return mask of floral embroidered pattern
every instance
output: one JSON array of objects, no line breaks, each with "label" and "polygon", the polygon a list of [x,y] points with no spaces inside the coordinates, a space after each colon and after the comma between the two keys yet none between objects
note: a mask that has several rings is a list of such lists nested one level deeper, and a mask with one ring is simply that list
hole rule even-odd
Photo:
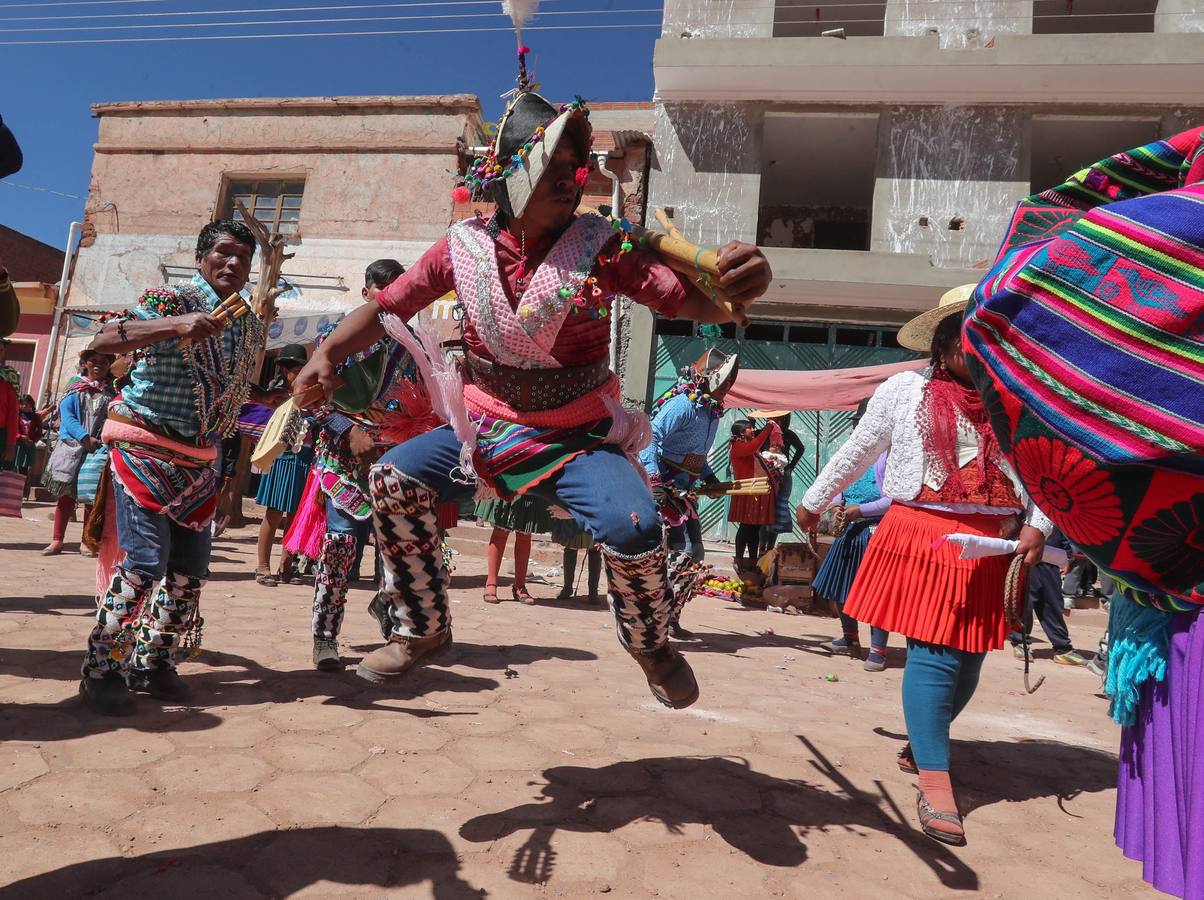
[{"label": "floral embroidered pattern", "polygon": [[1198,493],[1187,500],[1178,502],[1146,519],[1132,529],[1128,540],[1134,553],[1149,565],[1161,577],[1168,588],[1186,592],[1204,582],[1204,493]]},{"label": "floral embroidered pattern", "polygon": [[1028,487],[1033,501],[1055,519],[1072,542],[1085,546],[1098,546],[1116,537],[1124,526],[1120,502],[1106,473],[1077,449],[1046,437],[1024,439],[1016,445],[1013,456],[1022,482]]}]

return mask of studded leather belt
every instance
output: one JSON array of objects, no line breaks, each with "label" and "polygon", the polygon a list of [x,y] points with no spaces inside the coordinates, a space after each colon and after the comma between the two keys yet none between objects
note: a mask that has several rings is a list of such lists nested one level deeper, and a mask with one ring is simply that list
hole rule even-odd
[{"label": "studded leather belt", "polygon": [[602,385],[610,376],[609,361],[604,358],[588,365],[575,367],[523,369],[501,365],[468,352],[465,357],[472,382],[487,392],[503,400],[517,410],[532,412],[553,409],[579,399]]}]

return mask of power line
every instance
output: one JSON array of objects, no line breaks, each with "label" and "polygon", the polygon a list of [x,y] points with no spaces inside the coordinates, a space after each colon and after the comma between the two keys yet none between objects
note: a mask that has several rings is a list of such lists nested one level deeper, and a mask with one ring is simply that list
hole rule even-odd
[{"label": "power line", "polygon": [[63,0],[63,2],[29,2],[8,4],[8,8],[23,8],[81,6],[105,5],[109,6],[121,4],[140,4],[165,2],[165,0]]},{"label": "power line", "polygon": [[[41,28],[37,27],[7,29],[7,33],[29,33],[129,30],[149,30],[262,26],[273,25],[330,24],[365,22],[388,22],[393,21],[462,19],[488,17],[505,17],[500,10],[494,12],[430,14],[395,16],[370,16],[327,18],[261,20],[255,21],[164,23],[121,25],[99,25]],[[567,10],[542,12],[540,16],[564,16],[607,15],[637,13],[662,13],[662,7],[597,10]]]},{"label": "power line", "polygon": [[[429,34],[466,34],[500,32],[513,33],[513,27],[490,27],[431,29],[409,29],[339,32],[299,32],[259,34],[189,35],[147,37],[58,39],[41,39],[10,41],[0,41],[0,46],[48,46],[94,44],[157,43],[233,40],[259,40],[316,37],[389,36]],[[523,31],[581,30],[614,30],[618,29],[661,28],[659,23],[592,24],[566,25],[528,26]]]},{"label": "power line", "polygon": [[[420,0],[417,2],[362,4],[310,6],[304,7],[277,7],[222,10],[205,10],[128,13],[113,13],[55,16],[29,16],[0,18],[0,22],[37,21],[51,22],[87,20],[182,17],[201,16],[219,14],[259,14],[297,12],[320,12],[344,10],[462,6],[494,6],[500,12],[499,0]],[[544,3],[567,2],[567,0],[543,0]],[[160,0],[147,0],[147,2],[160,2]]]},{"label": "power line", "polygon": [[75,195],[58,191],[52,189],[20,184],[6,180],[0,179],[0,183],[10,187],[21,189],[34,192],[51,194],[60,197],[75,200],[84,200],[85,198]]}]

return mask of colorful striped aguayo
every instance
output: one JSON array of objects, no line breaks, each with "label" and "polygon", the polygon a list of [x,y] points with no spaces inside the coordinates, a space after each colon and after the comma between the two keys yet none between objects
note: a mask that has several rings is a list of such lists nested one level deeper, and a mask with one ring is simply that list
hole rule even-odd
[{"label": "colorful striped aguayo", "polygon": [[[1135,590],[1177,606],[1204,602],[1204,164],[1199,130],[1106,160],[1059,188],[1037,196],[1018,208],[1015,224],[1058,195],[1076,207],[1104,201],[1072,222],[1050,216],[1054,234],[1026,243],[1015,240],[1014,228],[994,269],[978,286],[966,316],[965,337],[972,372],[987,404],[1001,444],[1035,502],[1099,565]],[[1196,182],[1177,187],[1189,174]]]},{"label": "colorful striped aguayo", "polygon": [[556,474],[572,459],[602,445],[611,425],[610,418],[584,427],[561,429],[535,428],[488,416],[480,416],[476,452],[473,459],[477,474],[505,500],[524,493],[532,486]]}]

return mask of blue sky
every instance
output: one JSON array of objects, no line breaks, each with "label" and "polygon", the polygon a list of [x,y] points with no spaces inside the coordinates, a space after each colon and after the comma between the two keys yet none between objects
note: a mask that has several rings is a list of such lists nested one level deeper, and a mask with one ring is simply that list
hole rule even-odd
[{"label": "blue sky", "polygon": [[[500,13],[500,4],[365,0],[95,0],[66,4],[56,0],[0,0],[0,44],[16,40],[92,40],[108,38],[321,32],[319,37],[231,40],[0,46],[0,115],[17,136],[25,155],[25,168],[5,181],[45,190],[35,191],[0,183],[0,223],[56,246],[64,246],[69,222],[82,216],[83,202],[45,191],[86,197],[97,125],[89,104],[116,100],[318,95],[471,93],[481,97],[486,117],[495,118],[501,110],[500,94],[512,86],[515,75],[513,31],[336,37],[329,32],[443,28],[503,28],[510,24]],[[659,3],[650,0],[545,0],[531,26],[575,26],[561,30],[528,30],[526,37],[545,93],[557,100],[576,93],[596,101],[648,100],[653,92],[652,49],[659,29],[660,15]],[[149,13],[204,12],[201,16],[151,17]],[[185,23],[187,28],[110,28]],[[297,19],[346,20],[354,18],[368,21],[295,23]],[[197,23],[236,22],[236,27],[197,27]],[[583,27],[602,24],[624,26],[609,29]],[[416,18],[384,22],[387,16]],[[437,15],[473,17],[436,19]],[[352,6],[358,9],[313,9]]]}]

